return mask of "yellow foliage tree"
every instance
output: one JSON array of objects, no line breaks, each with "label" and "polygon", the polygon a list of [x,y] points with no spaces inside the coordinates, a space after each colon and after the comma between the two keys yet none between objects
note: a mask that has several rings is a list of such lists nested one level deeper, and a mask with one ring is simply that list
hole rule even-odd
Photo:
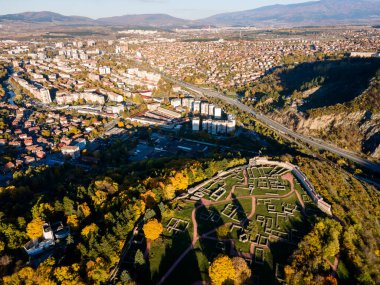
[{"label": "yellow foliage tree", "polygon": [[322,280],[321,284],[326,285],[337,285],[338,283],[336,278],[330,275],[330,276],[325,277],[323,281]]},{"label": "yellow foliage tree", "polygon": [[246,262],[243,258],[239,257],[234,257],[233,256],[232,261],[235,271],[235,284],[237,285],[244,284],[251,276],[251,271]]},{"label": "yellow foliage tree", "polygon": [[41,236],[42,236],[42,227],[45,222],[40,218],[34,218],[27,226],[27,235],[31,238],[33,239],[38,238]]},{"label": "yellow foliage tree", "polygon": [[88,203],[82,203],[84,204],[80,204],[78,207],[78,208],[82,213],[85,218],[87,218],[91,213],[91,211],[88,205],[86,204]]},{"label": "yellow foliage tree", "polygon": [[67,281],[71,281],[75,279],[75,275],[71,272],[71,270],[69,266],[60,266],[62,267],[57,267],[54,271],[54,275],[56,279],[60,282]]},{"label": "yellow foliage tree", "polygon": [[33,206],[32,211],[33,218],[45,218],[50,215],[54,212],[54,208],[48,203],[40,203]]},{"label": "yellow foliage tree", "polygon": [[188,176],[181,172],[176,172],[174,176],[170,178],[170,181],[173,186],[174,190],[185,190],[187,189],[189,185],[189,181]]},{"label": "yellow foliage tree", "polygon": [[95,190],[95,195],[94,195],[91,197],[94,202],[97,205],[101,205],[105,200],[106,202],[107,197],[107,193],[101,190],[97,190],[96,192]]},{"label": "yellow foliage tree", "polygon": [[172,184],[170,184],[168,185],[163,188],[163,195],[165,200],[170,200],[174,198],[175,196],[175,190]]},{"label": "yellow foliage tree", "polygon": [[98,230],[98,226],[95,224],[93,223],[83,228],[81,232],[82,236],[88,237],[89,235],[90,234],[96,232]]},{"label": "yellow foliage tree", "polygon": [[221,285],[225,282],[233,282],[233,281],[235,277],[235,271],[233,263],[231,259],[227,256],[218,256],[213,262],[209,268],[209,276],[211,280],[212,283],[216,285]]},{"label": "yellow foliage tree", "polygon": [[[38,266],[36,270],[30,267],[24,267],[19,271],[10,276],[3,277],[3,281],[4,285],[24,284],[28,284],[51,285],[56,285],[57,283],[53,280],[52,275],[54,263],[54,259],[49,258]],[[78,282],[75,284],[84,284],[79,282]],[[63,282],[59,284],[64,284]]]},{"label": "yellow foliage tree", "polygon": [[145,211],[145,207],[146,208],[145,202],[140,200],[141,201],[137,201],[137,203],[135,203],[132,207],[133,211],[133,215],[136,221]]},{"label": "yellow foliage tree", "polygon": [[77,215],[73,214],[74,215],[69,215],[67,218],[67,224],[74,229],[77,229],[79,225],[79,223]]},{"label": "yellow foliage tree", "polygon": [[154,207],[157,201],[156,200],[156,195],[150,190],[143,194],[141,194],[141,198],[143,199],[145,203],[147,208],[151,208]]},{"label": "yellow foliage tree", "polygon": [[149,221],[143,226],[143,230],[146,238],[151,240],[155,240],[159,237],[163,230],[163,227],[161,223],[159,223],[157,219],[154,219]]},{"label": "yellow foliage tree", "polygon": [[92,279],[94,282],[94,284],[101,284],[105,283],[108,279],[109,276],[107,270],[104,269],[105,265],[103,260],[102,258],[98,258],[97,257],[96,262],[92,261],[87,262],[86,266],[87,274],[88,278]]}]

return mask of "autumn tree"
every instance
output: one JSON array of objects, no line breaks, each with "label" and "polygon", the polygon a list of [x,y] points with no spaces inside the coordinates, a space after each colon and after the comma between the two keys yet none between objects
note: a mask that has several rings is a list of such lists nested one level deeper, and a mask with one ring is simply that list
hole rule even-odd
[{"label": "autumn tree", "polygon": [[340,247],[339,241],[342,230],[342,226],[337,222],[331,219],[324,219],[318,221],[314,226],[313,230],[307,235],[303,239],[299,244],[297,249],[292,257],[291,265],[287,265],[284,270],[287,283],[300,284],[316,284],[319,279],[327,274],[330,268],[326,260],[334,256],[339,253]]},{"label": "autumn tree", "polygon": [[143,194],[141,194],[141,198],[143,199],[145,203],[147,208],[153,208],[156,204],[157,202],[155,193],[154,193],[150,190]]},{"label": "autumn tree", "polygon": [[149,221],[143,226],[143,230],[146,238],[151,240],[155,240],[159,237],[163,230],[163,226],[162,225],[157,219],[154,219]]},{"label": "autumn tree", "polygon": [[330,275],[329,276],[321,278],[321,280],[319,284],[322,285],[337,285],[338,283],[336,278]]},{"label": "autumn tree", "polygon": [[107,270],[105,269],[106,265],[105,260],[99,257],[94,261],[90,260],[92,261],[87,262],[86,267],[87,273],[87,277],[93,281],[92,284],[105,284],[109,277]]},{"label": "autumn tree", "polygon": [[98,226],[95,224],[93,223],[83,228],[81,232],[82,236],[88,237],[91,234],[98,231]]},{"label": "autumn tree", "polygon": [[251,271],[247,264],[247,263],[243,258],[239,257],[233,257],[232,260],[233,266],[235,270],[235,284],[238,285],[243,284],[250,279],[251,275]]},{"label": "autumn tree", "polygon": [[74,215],[69,215],[67,218],[67,223],[71,228],[76,229],[78,228],[79,224],[79,223],[77,215],[73,214]]},{"label": "autumn tree", "polygon": [[64,266],[58,267],[54,269],[54,276],[60,284],[74,285],[75,284],[83,284],[80,280],[79,271],[80,267],[79,264],[75,263],[70,266]]},{"label": "autumn tree", "polygon": [[52,214],[54,211],[54,207],[52,206],[48,203],[41,203],[37,202],[32,208],[32,215],[34,219],[39,218],[45,219],[52,215]]},{"label": "autumn tree", "polygon": [[43,235],[42,234],[43,229],[42,228],[45,222],[40,218],[34,218],[27,226],[27,234],[30,238],[34,239],[38,238]]},{"label": "autumn tree", "polygon": [[[58,284],[54,279],[53,271],[53,267],[55,263],[54,259],[49,258],[40,264],[36,270],[30,267],[24,267],[19,271],[10,276],[3,277],[3,282],[5,285],[24,284],[33,284],[50,285],[54,285]],[[79,284],[84,284],[82,283],[76,283]]]},{"label": "autumn tree", "polygon": [[227,256],[219,256],[214,260],[209,268],[209,276],[211,280],[212,283],[216,285],[221,285],[225,283],[225,282],[229,282],[233,283],[233,281],[235,277],[235,270],[234,265],[231,259]]},{"label": "autumn tree", "polygon": [[[166,200],[170,200],[174,198],[175,196],[175,189],[172,184],[168,184],[170,185],[163,186],[163,198]],[[164,185],[163,183],[160,184]]]},{"label": "autumn tree", "polygon": [[91,211],[88,205],[86,204],[88,203],[82,203],[84,204],[80,204],[78,207],[78,209],[85,219],[86,218],[89,216],[90,216],[91,212]]}]

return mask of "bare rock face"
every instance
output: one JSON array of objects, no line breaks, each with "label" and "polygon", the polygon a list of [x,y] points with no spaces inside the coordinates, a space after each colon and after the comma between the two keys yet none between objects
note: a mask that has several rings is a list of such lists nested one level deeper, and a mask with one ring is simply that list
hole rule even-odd
[{"label": "bare rock face", "polygon": [[380,144],[375,150],[372,155],[372,157],[377,158],[375,159],[380,159]]},{"label": "bare rock face", "polygon": [[335,114],[323,114],[319,116],[307,117],[304,115],[290,110],[284,113],[273,115],[273,118],[277,121],[304,135],[316,137],[330,142],[340,147],[354,151],[363,153],[374,158],[380,159],[380,114],[374,114],[365,111],[357,112],[343,112]]}]

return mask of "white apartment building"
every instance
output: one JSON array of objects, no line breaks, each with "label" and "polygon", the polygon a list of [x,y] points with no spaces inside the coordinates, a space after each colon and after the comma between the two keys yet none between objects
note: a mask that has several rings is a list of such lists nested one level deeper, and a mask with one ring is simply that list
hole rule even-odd
[{"label": "white apartment building", "polygon": [[72,103],[80,100],[81,99],[86,101],[87,102],[95,103],[97,104],[104,105],[105,101],[105,97],[103,95],[99,95],[94,93],[90,93],[86,92],[87,93],[77,93],[67,94],[57,95],[56,97],[56,101],[58,105],[63,105]]},{"label": "white apartment building", "polygon": [[170,100],[170,104],[175,108],[176,108],[180,106],[181,106],[181,99],[177,98],[176,99],[172,99]]},{"label": "white apartment building", "polygon": [[107,96],[109,101],[113,102],[117,102],[120,103],[124,101],[123,95],[122,97],[121,95],[111,92],[107,92]]},{"label": "white apartment building", "polygon": [[111,74],[111,68],[106,66],[101,66],[103,67],[99,67],[99,73],[100,75],[104,75]]},{"label": "white apartment building", "polygon": [[200,113],[203,115],[208,116],[209,114],[209,103],[205,102],[202,102],[201,104],[201,108]]},{"label": "white apartment building", "polygon": [[200,113],[201,103],[201,101],[195,101],[193,102],[192,111],[195,113]]},{"label": "white apartment building", "polygon": [[73,159],[79,158],[80,154],[80,149],[78,145],[74,146],[64,146],[61,148],[61,152],[64,157],[72,158]]},{"label": "white apartment building", "polygon": [[106,106],[105,110],[107,113],[118,114],[119,114],[125,111],[123,110],[125,109],[123,105],[119,104],[120,105],[112,106]]},{"label": "white apartment building", "polygon": [[192,130],[195,131],[200,131],[200,125],[201,123],[200,118],[193,118],[192,121]]},{"label": "white apartment building", "polygon": [[218,107],[215,107],[214,110],[214,117],[218,119],[222,118],[222,109]]}]

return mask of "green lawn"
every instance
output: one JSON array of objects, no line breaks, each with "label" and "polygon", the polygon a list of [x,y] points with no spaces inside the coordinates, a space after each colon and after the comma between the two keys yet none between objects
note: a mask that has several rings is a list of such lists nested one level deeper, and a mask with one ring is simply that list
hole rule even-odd
[{"label": "green lawn", "polygon": [[149,261],[151,276],[157,275],[158,274],[160,265],[163,258],[165,254],[166,248],[171,246],[171,240],[167,239],[159,239],[151,243],[151,248],[149,256]]}]

